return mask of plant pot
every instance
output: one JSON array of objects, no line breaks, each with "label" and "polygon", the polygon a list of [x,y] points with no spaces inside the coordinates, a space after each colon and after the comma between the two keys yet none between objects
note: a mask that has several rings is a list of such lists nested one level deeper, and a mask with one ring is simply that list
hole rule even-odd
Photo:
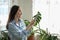
[{"label": "plant pot", "polygon": [[28,38],[28,40],[34,40],[34,35],[30,35]]}]

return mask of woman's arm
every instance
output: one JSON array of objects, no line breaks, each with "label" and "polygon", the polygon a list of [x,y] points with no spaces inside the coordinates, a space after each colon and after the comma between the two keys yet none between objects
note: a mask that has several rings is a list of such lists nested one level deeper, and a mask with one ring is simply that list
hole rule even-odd
[{"label": "woman's arm", "polygon": [[35,20],[36,19],[32,19],[32,20],[29,25],[28,25],[26,29],[27,31],[31,29],[33,24],[34,24]]}]

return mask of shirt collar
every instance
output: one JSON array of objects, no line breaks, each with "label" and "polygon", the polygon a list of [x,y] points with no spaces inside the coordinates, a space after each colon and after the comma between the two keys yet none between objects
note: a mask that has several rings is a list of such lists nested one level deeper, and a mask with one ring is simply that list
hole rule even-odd
[{"label": "shirt collar", "polygon": [[[13,20],[12,23],[16,24],[15,20]],[[20,22],[21,22],[21,19],[17,20]]]}]

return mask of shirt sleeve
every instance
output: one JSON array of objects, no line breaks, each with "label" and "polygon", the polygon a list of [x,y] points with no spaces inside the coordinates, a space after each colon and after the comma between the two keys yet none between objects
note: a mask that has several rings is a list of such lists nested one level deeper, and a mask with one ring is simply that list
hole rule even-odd
[{"label": "shirt sleeve", "polygon": [[27,31],[25,30],[22,32],[25,33],[26,36],[29,36],[30,35],[32,30],[31,29]]},{"label": "shirt sleeve", "polygon": [[32,29],[28,30],[27,32],[26,27],[26,26],[23,20],[22,19],[22,23],[25,29],[23,32],[26,36],[29,36],[31,33]]}]

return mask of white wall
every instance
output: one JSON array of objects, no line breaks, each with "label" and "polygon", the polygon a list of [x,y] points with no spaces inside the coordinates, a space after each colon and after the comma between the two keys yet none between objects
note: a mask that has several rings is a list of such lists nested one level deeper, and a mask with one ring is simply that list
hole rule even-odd
[{"label": "white wall", "polygon": [[32,16],[32,0],[19,0],[18,3],[21,8],[23,15],[22,14],[23,19],[31,20]]}]

